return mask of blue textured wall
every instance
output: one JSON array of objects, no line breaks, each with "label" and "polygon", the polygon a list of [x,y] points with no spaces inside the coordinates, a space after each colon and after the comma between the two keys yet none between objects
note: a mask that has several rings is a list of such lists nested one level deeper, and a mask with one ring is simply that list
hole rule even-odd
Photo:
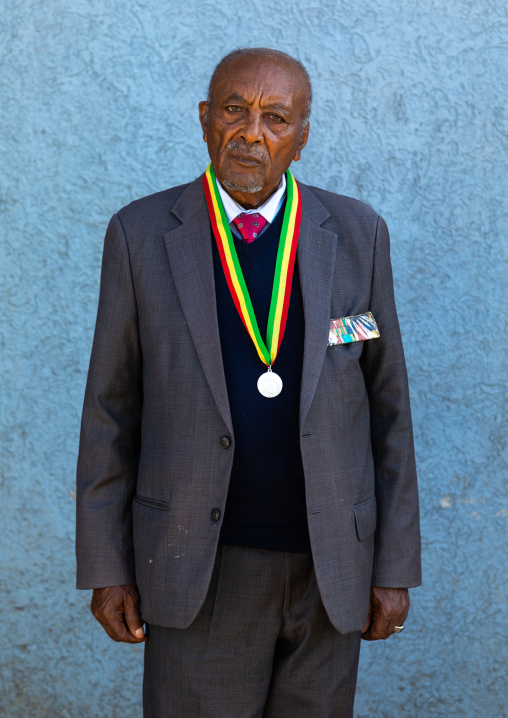
[{"label": "blue textured wall", "polygon": [[3,0],[0,16],[1,248],[0,366],[2,647],[0,651],[3,713],[7,718],[140,716],[141,648],[111,643],[88,612],[89,594],[73,590],[74,477],[80,414],[96,308],[103,233],[110,215],[131,199],[196,177],[208,161],[197,120],[197,100],[203,99],[211,68],[222,53],[246,41],[248,30],[256,33],[253,42],[287,50],[306,62],[316,87],[311,138],[295,174],[301,179],[367,201],[385,216],[391,229],[396,290],[410,374],[422,500],[425,586],[413,592],[413,610],[404,635],[363,647],[357,702],[357,717],[506,716],[508,629],[506,430],[507,239],[506,196],[508,14],[505,0],[405,0],[283,2],[253,1],[247,11],[229,0],[174,2],[102,0]]}]

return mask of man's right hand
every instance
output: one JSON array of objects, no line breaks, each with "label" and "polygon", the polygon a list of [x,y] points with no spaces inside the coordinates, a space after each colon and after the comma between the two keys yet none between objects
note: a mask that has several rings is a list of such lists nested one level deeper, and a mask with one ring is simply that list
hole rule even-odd
[{"label": "man's right hand", "polygon": [[139,600],[139,595],[136,587],[131,585],[121,585],[94,589],[90,608],[93,615],[112,639],[118,642],[139,643],[146,641],[146,637],[143,628],[143,622],[138,608]]}]

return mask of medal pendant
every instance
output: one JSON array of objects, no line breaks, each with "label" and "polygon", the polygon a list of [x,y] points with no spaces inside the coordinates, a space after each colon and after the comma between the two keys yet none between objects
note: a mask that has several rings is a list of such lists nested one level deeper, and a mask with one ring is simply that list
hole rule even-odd
[{"label": "medal pendant", "polygon": [[267,372],[261,375],[258,380],[257,385],[258,390],[265,398],[272,398],[280,394],[282,389],[283,383],[279,375],[272,371],[269,366]]}]

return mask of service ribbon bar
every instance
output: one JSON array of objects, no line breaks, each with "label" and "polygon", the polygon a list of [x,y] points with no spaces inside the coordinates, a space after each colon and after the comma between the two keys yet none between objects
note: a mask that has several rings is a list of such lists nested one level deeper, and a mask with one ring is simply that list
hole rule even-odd
[{"label": "service ribbon bar", "polygon": [[286,173],[287,187],[287,199],[277,256],[267,330],[266,344],[262,340],[248,291],[239,262],[232,234],[227,220],[211,163],[203,176],[203,183],[213,232],[216,240],[223,269],[234,303],[263,363],[269,367],[274,363],[284,335],[290,299],[293,273],[301,221],[301,195],[297,184],[289,169]]},{"label": "service ribbon bar", "polygon": [[328,346],[332,346],[377,338],[381,336],[375,319],[371,311],[364,314],[331,319]]}]

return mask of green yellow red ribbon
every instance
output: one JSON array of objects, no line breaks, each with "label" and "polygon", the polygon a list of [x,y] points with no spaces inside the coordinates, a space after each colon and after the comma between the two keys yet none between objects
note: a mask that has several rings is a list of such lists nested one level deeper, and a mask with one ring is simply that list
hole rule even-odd
[{"label": "green yellow red ribbon", "polygon": [[263,363],[271,367],[277,356],[284,334],[289,306],[293,273],[300,228],[302,203],[299,188],[290,171],[286,171],[287,189],[287,199],[277,256],[267,330],[266,343],[262,340],[248,290],[245,282],[232,235],[217,186],[216,176],[210,163],[203,177],[203,182],[212,228],[217,244],[225,277],[235,305]]}]

